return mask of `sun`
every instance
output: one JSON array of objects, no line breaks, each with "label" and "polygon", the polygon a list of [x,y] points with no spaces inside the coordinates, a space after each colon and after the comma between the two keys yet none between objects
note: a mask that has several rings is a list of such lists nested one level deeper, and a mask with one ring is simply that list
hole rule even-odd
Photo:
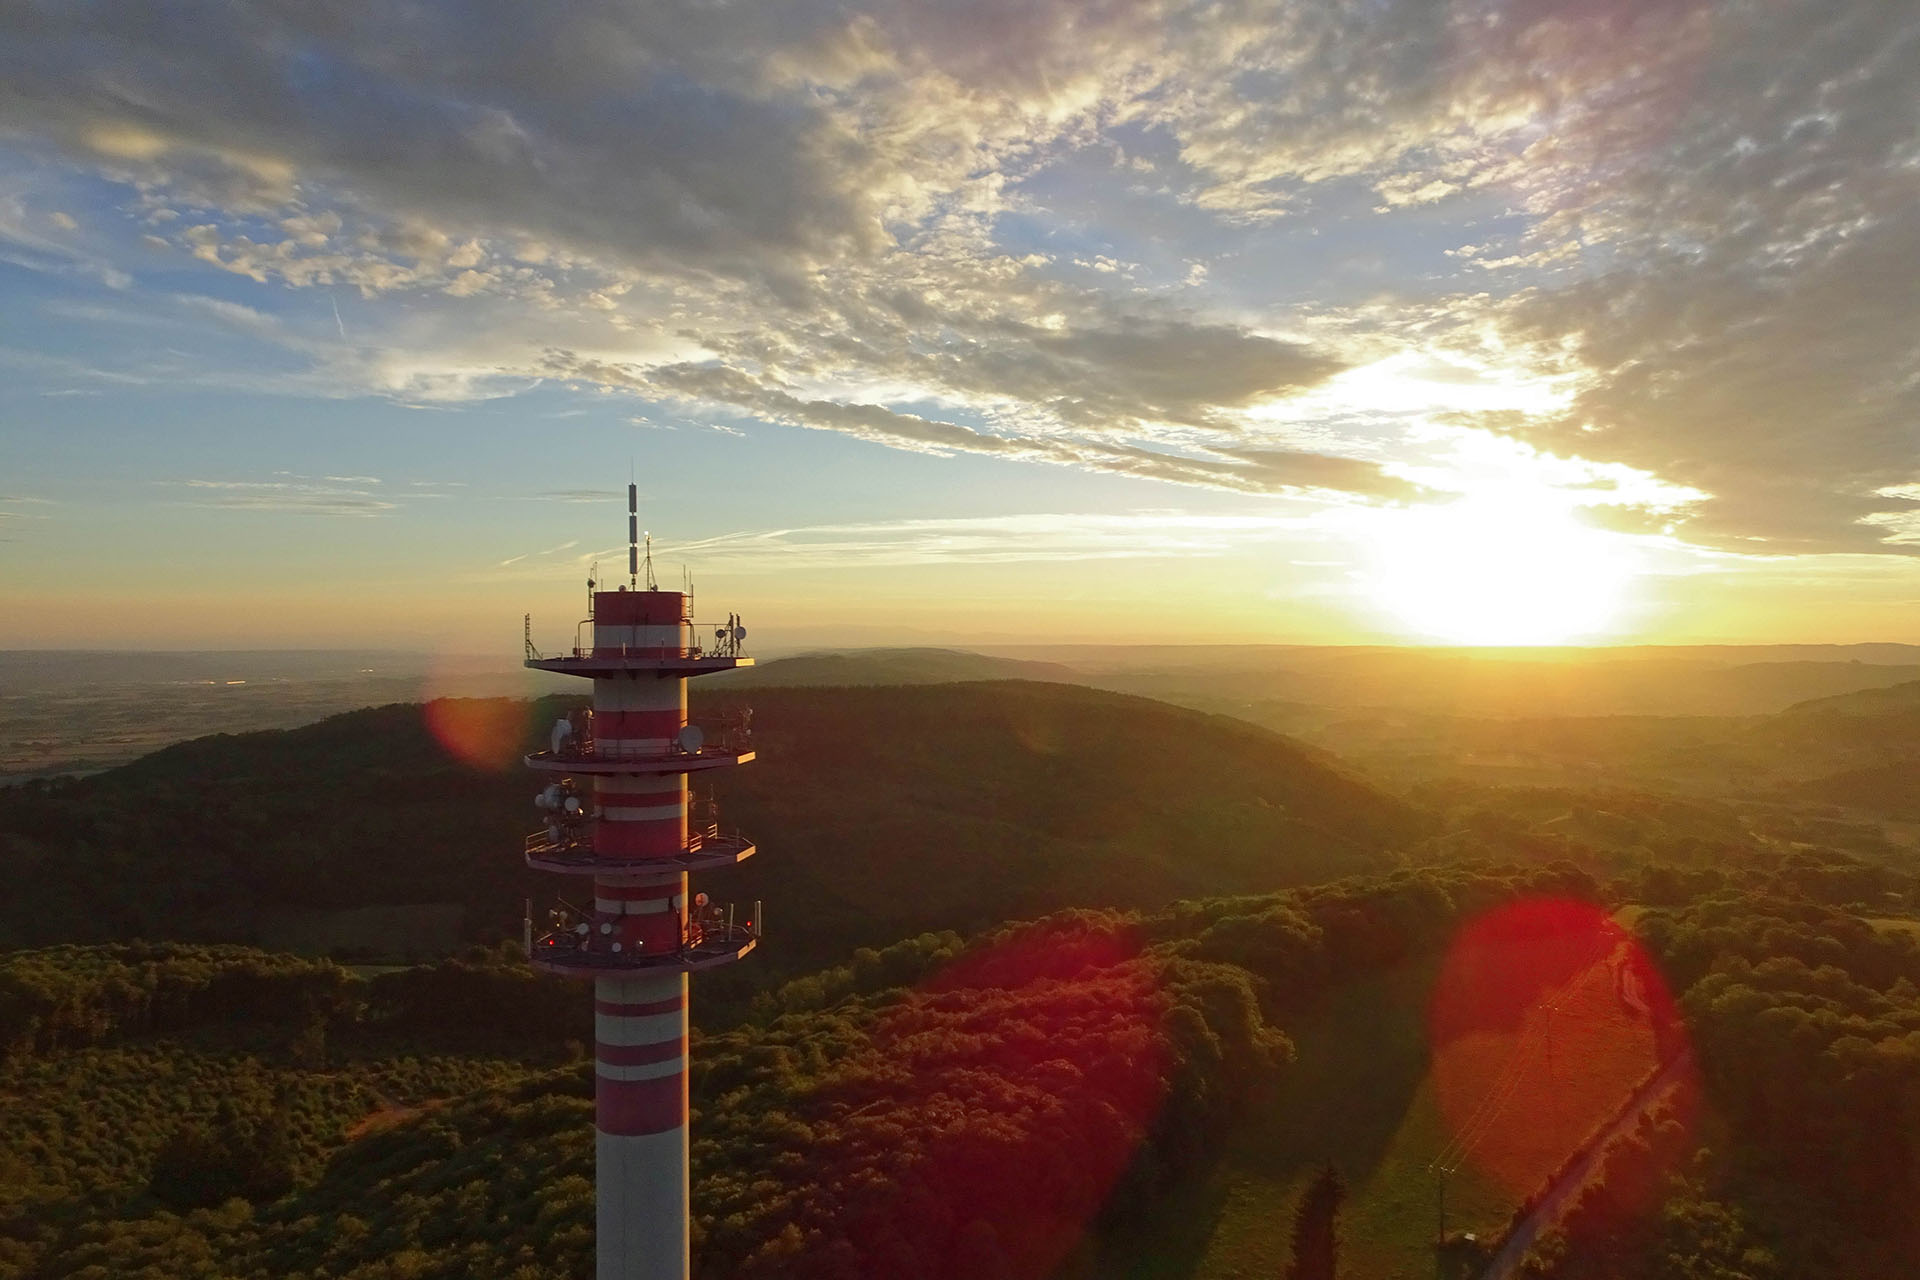
[{"label": "sun", "polygon": [[1370,595],[1409,629],[1431,640],[1470,645],[1544,645],[1570,642],[1605,634],[1618,626],[1639,566],[1631,540],[1593,527],[1559,493],[1511,491],[1476,493],[1453,503],[1393,512],[1377,536]]}]

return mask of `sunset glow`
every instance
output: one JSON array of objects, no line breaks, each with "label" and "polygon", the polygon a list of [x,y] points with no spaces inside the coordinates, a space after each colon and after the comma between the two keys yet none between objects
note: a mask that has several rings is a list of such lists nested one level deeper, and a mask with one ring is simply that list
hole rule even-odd
[{"label": "sunset glow", "polygon": [[1913,49],[1911,5],[1401,1],[1349,5],[1255,4],[1227,23],[1206,3],[822,8],[785,17],[610,5],[476,23],[455,7],[349,5],[325,38],[277,9],[236,22],[184,10],[121,30],[85,6],[55,6],[13,34],[0,113],[0,565],[10,591],[0,647],[129,644],[90,588],[109,578],[140,592],[144,644],[444,648],[529,611],[567,626],[591,564],[622,555],[620,496],[630,470],[659,553],[798,646],[873,643],[1772,643],[1913,639],[1917,464],[1912,68],[1854,51]]},{"label": "sunset glow", "polygon": [[1470,497],[1451,505],[1416,509],[1383,522],[1371,586],[1376,602],[1420,638],[1445,643],[1512,645],[1555,644],[1595,638],[1618,626],[1634,585],[1637,555],[1626,539],[1593,528],[1567,507],[1537,496]]}]

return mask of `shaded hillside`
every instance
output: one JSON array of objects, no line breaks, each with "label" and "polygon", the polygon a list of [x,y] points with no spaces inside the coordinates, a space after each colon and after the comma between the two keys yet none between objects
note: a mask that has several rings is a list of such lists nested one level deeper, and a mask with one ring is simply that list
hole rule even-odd
[{"label": "shaded hillside", "polygon": [[1801,793],[1815,800],[1907,820],[1920,820],[1920,759],[1909,759],[1887,764],[1845,771],[1804,783],[1800,789]]},{"label": "shaded hillside", "polygon": [[[717,898],[768,900],[772,964],[785,969],[922,929],[975,926],[1070,905],[1156,905],[1175,897],[1267,890],[1380,866],[1383,851],[1420,833],[1421,816],[1289,741],[1240,722],[1072,686],[1015,683],[753,692],[760,760],[724,782],[725,817],[761,840],[764,857],[702,881]],[[207,738],[167,749],[95,778],[0,791],[0,877],[27,890],[0,901],[0,944],[150,938],[254,941],[277,911],[339,912],[388,903],[458,903],[470,938],[516,937],[523,898],[548,899],[568,886],[524,870],[517,851],[534,822],[535,777],[511,763],[492,773],[455,761],[427,730],[419,706],[396,705],[343,715],[298,730]],[[530,739],[563,703],[475,703]],[[419,950],[426,944],[400,924],[380,952]],[[705,702],[708,712],[746,699],[729,693]]]},{"label": "shaded hillside", "polygon": [[1069,685],[1008,682],[912,688],[757,691],[751,697],[760,760],[720,782],[723,812],[761,840],[767,854],[727,876],[742,896],[766,898],[781,930],[805,928],[795,906],[825,896],[859,940],[878,940],[925,928],[967,928],[1071,905],[1154,906],[1178,897],[1262,891],[1382,866],[1379,855],[1424,831],[1422,815],[1344,773],[1321,754],[1243,722]]},{"label": "shaded hillside", "polygon": [[1829,714],[1855,716],[1875,716],[1920,711],[1920,681],[1909,681],[1889,686],[1865,689],[1799,703],[1787,709],[1786,714],[1799,716]]},{"label": "shaded hillside", "polygon": [[771,661],[726,677],[725,688],[926,684],[1007,679],[1082,682],[1079,674],[1069,667],[1049,662],[1027,661],[943,648],[885,648],[837,652],[814,652]]}]

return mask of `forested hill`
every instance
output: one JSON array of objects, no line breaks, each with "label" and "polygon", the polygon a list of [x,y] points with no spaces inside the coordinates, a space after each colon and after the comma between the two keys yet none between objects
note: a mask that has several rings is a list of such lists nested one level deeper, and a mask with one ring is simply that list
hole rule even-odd
[{"label": "forested hill", "polygon": [[[723,818],[760,839],[762,856],[702,883],[716,898],[767,899],[772,943],[763,962],[790,971],[923,929],[970,928],[1068,906],[1155,906],[1179,897],[1265,891],[1382,866],[1385,853],[1424,831],[1424,815],[1344,774],[1326,758],[1258,727],[1141,699],[1063,685],[1012,682],[934,686],[753,690],[758,761],[723,781]],[[342,715],[297,730],[196,739],[96,777],[0,790],[0,876],[21,890],[0,903],[0,945],[149,938],[254,941],[276,916],[400,904],[457,903],[469,939],[516,936],[523,897],[552,896],[557,884],[520,866],[520,840],[533,827],[535,778],[499,749],[494,772],[459,761],[428,730],[421,706],[396,705]],[[563,703],[473,703],[455,709],[531,742]],[[695,700],[696,717],[748,701],[742,692]],[[406,935],[381,940],[406,950]]]},{"label": "forested hill", "polygon": [[1884,687],[1863,689],[1833,696],[1805,701],[1788,708],[1784,714],[1791,716],[1881,716],[1920,712],[1920,681],[1909,681]]}]

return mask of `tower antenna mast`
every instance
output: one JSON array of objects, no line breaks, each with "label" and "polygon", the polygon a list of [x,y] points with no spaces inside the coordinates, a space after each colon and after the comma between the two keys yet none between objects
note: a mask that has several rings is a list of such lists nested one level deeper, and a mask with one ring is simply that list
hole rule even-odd
[{"label": "tower antenna mast", "polygon": [[628,488],[629,512],[629,557],[630,589],[638,590],[638,553],[639,535],[637,517],[637,486],[631,479]]}]

